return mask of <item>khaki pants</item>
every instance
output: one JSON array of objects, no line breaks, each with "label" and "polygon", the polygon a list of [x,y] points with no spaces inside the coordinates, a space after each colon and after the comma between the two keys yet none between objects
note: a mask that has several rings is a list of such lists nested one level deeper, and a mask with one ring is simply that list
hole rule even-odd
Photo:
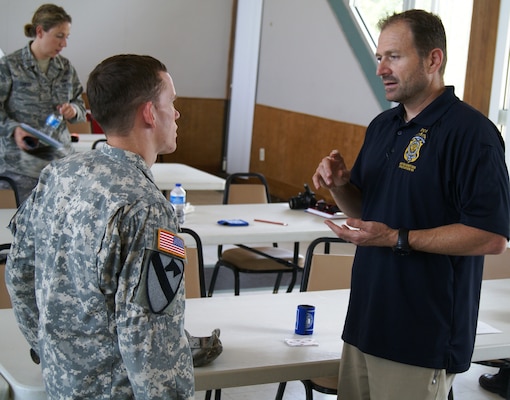
[{"label": "khaki pants", "polygon": [[446,400],[456,374],[446,374],[445,370],[436,370],[399,363],[365,354],[360,351],[354,346],[344,343],[339,374],[338,399],[343,400]]}]

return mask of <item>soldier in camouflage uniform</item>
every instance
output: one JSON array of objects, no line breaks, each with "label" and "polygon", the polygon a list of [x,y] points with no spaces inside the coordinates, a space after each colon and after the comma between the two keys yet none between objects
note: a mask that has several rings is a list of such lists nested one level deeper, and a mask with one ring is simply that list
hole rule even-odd
[{"label": "soldier in camouflage uniform", "polygon": [[66,120],[71,122],[86,121],[86,111],[82,97],[83,89],[75,70],[68,60],[58,53],[66,46],[71,24],[71,17],[60,7],[46,3],[35,12],[31,24],[25,25],[25,35],[34,39],[23,48],[0,59],[0,175],[11,177],[16,182],[21,200],[25,199],[36,184],[41,170],[53,159],[60,158],[72,152],[70,134],[65,123],[61,124],[51,136],[63,143],[64,149],[55,151],[39,142],[38,155],[30,154],[31,146],[24,141],[25,136],[33,140],[32,136],[20,127],[20,123],[25,123],[37,129],[43,129],[47,116],[54,112],[60,112]]},{"label": "soldier in camouflage uniform", "polygon": [[150,168],[159,154],[171,153],[176,149],[177,121],[180,115],[173,105],[176,95],[172,80],[163,64],[149,56],[123,55],[112,57],[100,63],[90,75],[87,90],[93,115],[105,129],[108,142],[103,148],[75,154],[54,162],[43,170],[36,188],[14,217],[10,225],[14,238],[7,264],[6,279],[17,321],[30,346],[39,354],[47,393],[50,399],[194,399],[194,377],[192,356],[184,329],[184,294],[183,267],[185,260],[184,243],[176,233],[178,225],[173,209],[154,182]]}]

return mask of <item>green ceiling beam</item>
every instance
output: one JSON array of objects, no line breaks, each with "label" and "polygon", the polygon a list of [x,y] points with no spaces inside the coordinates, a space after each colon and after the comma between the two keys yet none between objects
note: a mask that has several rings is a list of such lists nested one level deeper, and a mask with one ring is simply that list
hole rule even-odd
[{"label": "green ceiling beam", "polygon": [[377,65],[375,57],[365,40],[356,22],[350,9],[345,0],[328,0],[329,3],[353,51],[357,58],[361,68],[378,102],[383,110],[391,107],[391,103],[386,100],[384,88],[380,78],[376,76],[376,71]]}]

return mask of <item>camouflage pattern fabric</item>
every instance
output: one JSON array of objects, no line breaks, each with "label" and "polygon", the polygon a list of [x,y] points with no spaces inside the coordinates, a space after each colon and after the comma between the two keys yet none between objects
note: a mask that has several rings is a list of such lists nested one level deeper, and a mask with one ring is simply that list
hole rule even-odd
[{"label": "camouflage pattern fabric", "polygon": [[40,130],[44,127],[47,116],[56,110],[57,105],[69,102],[75,107],[77,114],[71,122],[86,121],[86,111],[82,96],[83,89],[75,69],[66,58],[60,55],[50,60],[48,71],[45,75],[40,71],[37,61],[31,53],[30,42],[27,46],[0,59],[0,174],[5,171],[10,171],[20,175],[35,178],[39,176],[41,170],[53,159],[60,158],[72,152],[70,134],[65,123],[62,123],[52,137],[64,144],[64,149],[54,153],[50,160],[40,158],[23,151],[17,147],[12,136],[15,128],[22,122]]},{"label": "camouflage pattern fabric", "polygon": [[42,171],[38,185],[10,223],[14,238],[6,269],[6,280],[19,326],[30,345],[39,354],[47,393],[50,399],[194,399],[194,377],[191,353],[184,329],[184,280],[180,279],[168,305],[157,313],[150,310],[147,290],[148,266],[158,248],[157,231],[177,233],[178,225],[172,208],[155,184],[150,170],[139,155],[105,145],[102,149],[76,154],[54,162]]}]

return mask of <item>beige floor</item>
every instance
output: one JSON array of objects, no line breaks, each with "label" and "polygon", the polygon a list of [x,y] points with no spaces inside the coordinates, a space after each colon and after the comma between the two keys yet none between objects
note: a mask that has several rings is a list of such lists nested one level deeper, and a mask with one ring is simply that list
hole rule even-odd
[{"label": "beige floor", "polygon": [[[499,396],[481,389],[478,383],[478,377],[485,372],[493,373],[497,369],[481,366],[473,363],[470,370],[457,376],[454,382],[454,396],[455,400],[490,400],[503,399]],[[251,400],[274,399],[279,384],[262,385],[223,389],[221,399],[223,400]],[[289,382],[285,391],[284,400],[304,400],[305,396],[303,386],[300,382]],[[315,391],[314,396],[314,400],[332,400],[336,398],[335,396],[322,394]],[[196,399],[200,400],[204,399],[205,392],[197,392]]]}]

